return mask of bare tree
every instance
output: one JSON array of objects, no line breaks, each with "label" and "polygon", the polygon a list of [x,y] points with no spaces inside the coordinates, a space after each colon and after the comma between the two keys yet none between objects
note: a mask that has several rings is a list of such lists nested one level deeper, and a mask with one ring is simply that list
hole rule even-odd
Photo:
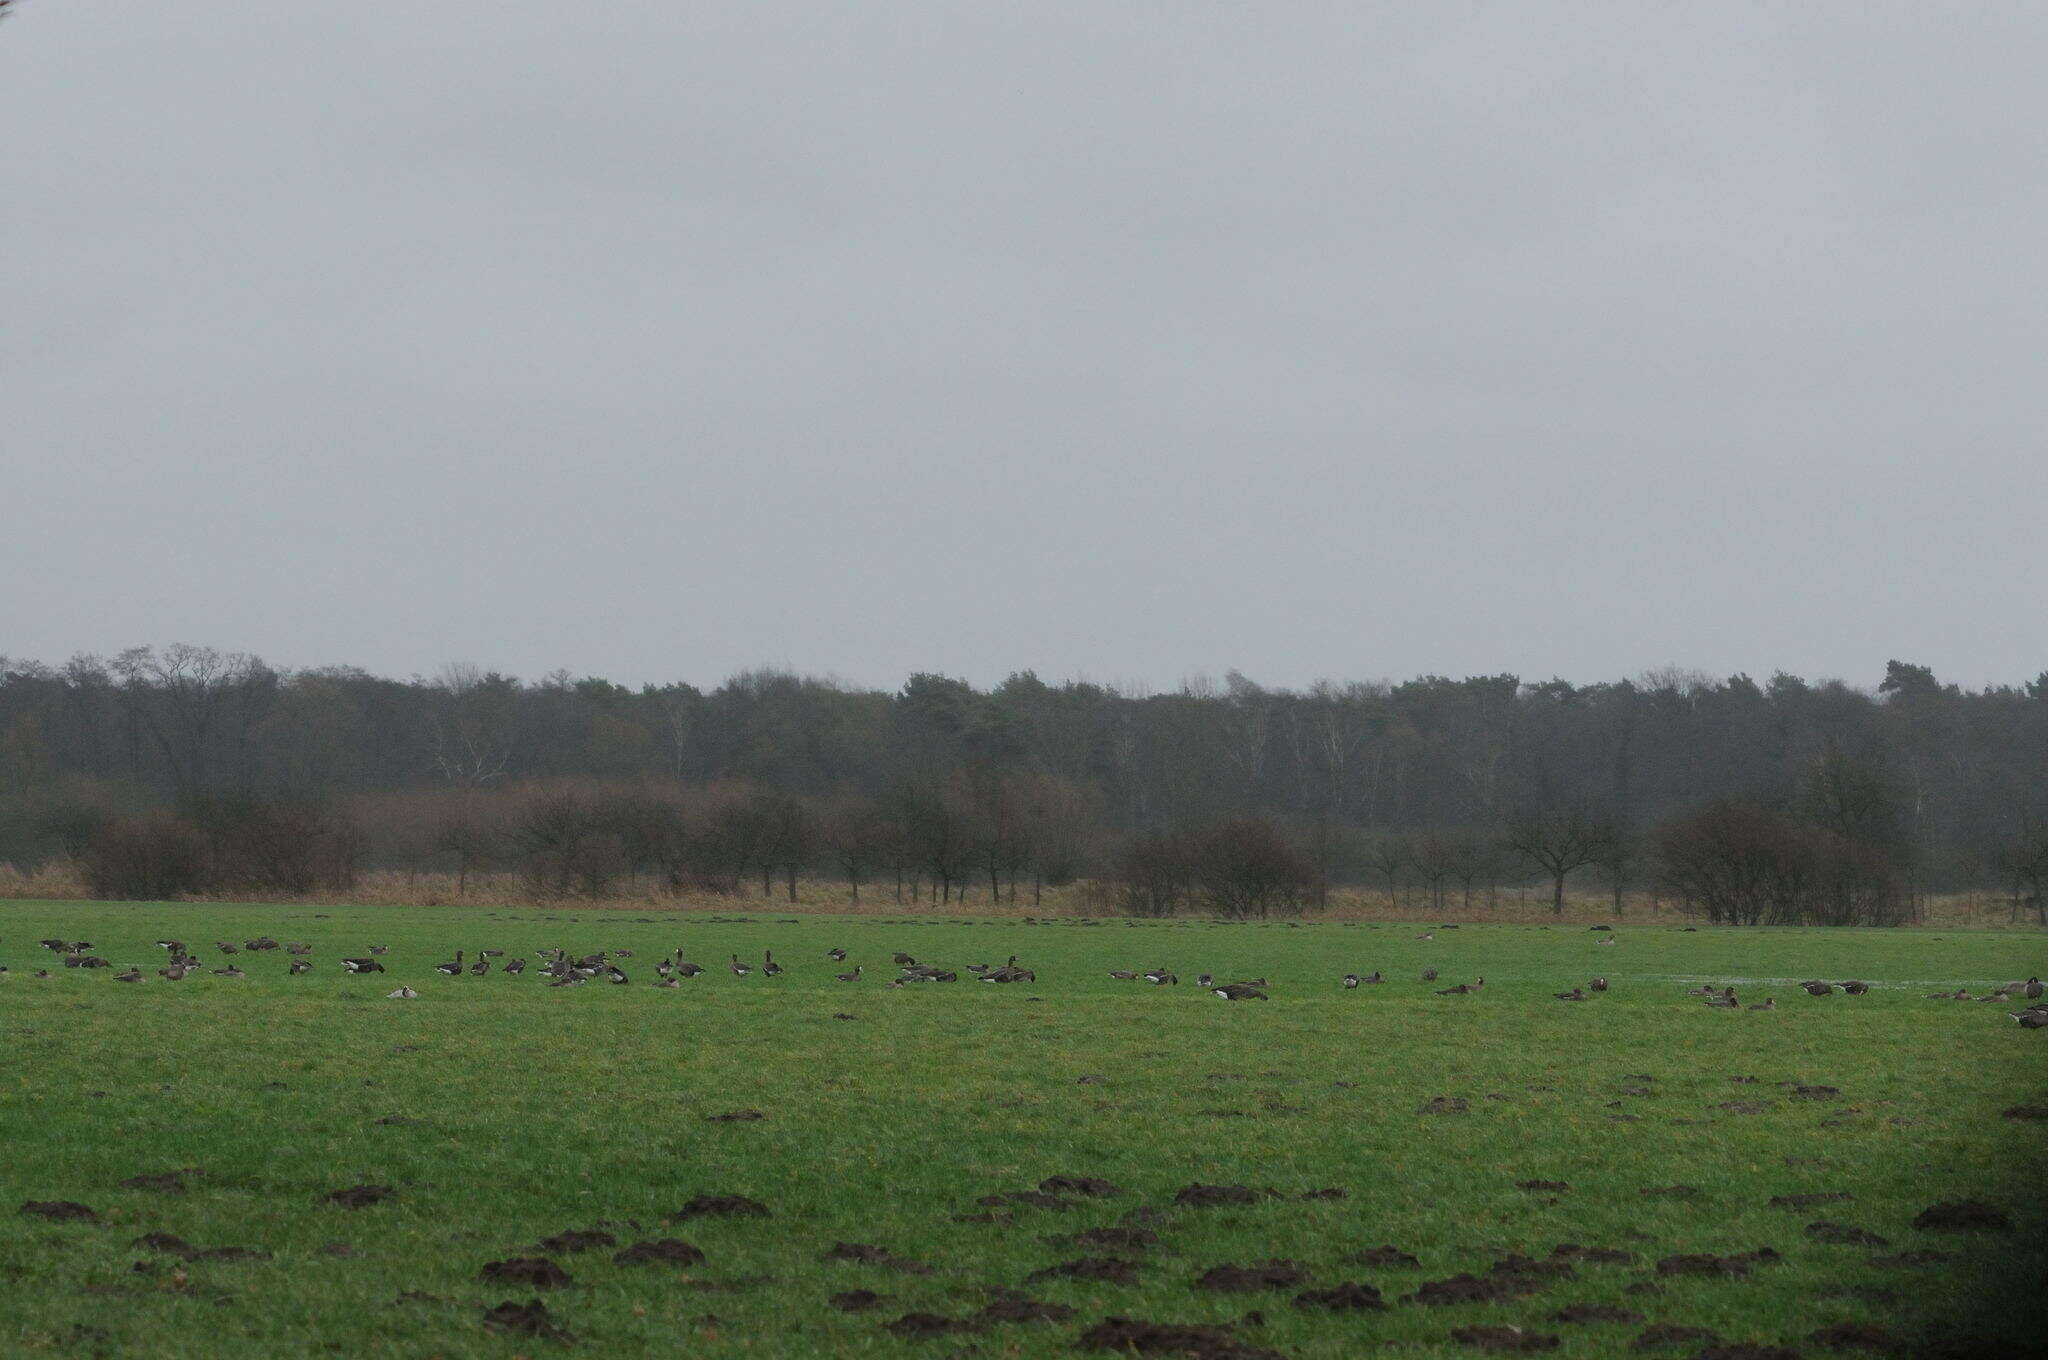
[{"label": "bare tree", "polygon": [[1554,913],[1562,915],[1565,880],[1570,873],[1599,857],[1613,833],[1611,824],[1579,807],[1564,811],[1538,811],[1518,816],[1507,825],[1505,840],[1510,850],[1552,878]]}]

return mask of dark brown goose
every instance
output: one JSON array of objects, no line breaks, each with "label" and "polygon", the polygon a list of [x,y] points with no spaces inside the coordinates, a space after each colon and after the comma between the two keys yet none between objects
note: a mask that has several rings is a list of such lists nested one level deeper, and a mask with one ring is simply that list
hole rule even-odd
[{"label": "dark brown goose", "polygon": [[374,958],[344,958],[340,963],[349,974],[364,974],[385,972],[383,965]]},{"label": "dark brown goose", "polygon": [[1269,999],[1266,993],[1258,988],[1245,984],[1234,983],[1212,988],[1212,994],[1228,1001],[1238,1001],[1251,999],[1264,1000]]},{"label": "dark brown goose", "polygon": [[288,975],[293,976],[302,975],[311,971],[312,965],[309,960],[301,959],[292,959],[288,965]]},{"label": "dark brown goose", "polygon": [[849,972],[834,975],[837,980],[848,983],[856,983],[860,981],[862,973],[862,968],[859,964]]}]

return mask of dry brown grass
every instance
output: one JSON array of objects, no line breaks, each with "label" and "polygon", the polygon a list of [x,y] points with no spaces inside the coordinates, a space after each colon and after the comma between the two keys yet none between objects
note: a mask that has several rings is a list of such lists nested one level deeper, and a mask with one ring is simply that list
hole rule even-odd
[{"label": "dry brown grass", "polygon": [[[604,899],[573,898],[577,909],[646,912],[819,912],[880,916],[1092,917],[1114,915],[1106,893],[1089,881],[1046,891],[1035,906],[1028,888],[992,906],[986,884],[970,885],[965,901],[897,900],[889,883],[863,886],[859,903],[852,903],[841,880],[801,879],[793,903],[779,881],[772,896],[760,895],[757,884],[737,894],[661,892],[645,881]],[[1627,895],[1625,912],[1617,917],[1607,893],[1569,894],[1562,917],[1550,912],[1547,891],[1532,887],[1525,893],[1508,887],[1492,898],[1477,892],[1468,907],[1460,894],[1448,894],[1440,910],[1421,893],[1405,894],[1393,903],[1382,889],[1334,889],[1325,908],[1308,912],[1302,919],[1442,923],[1682,925],[1693,923],[1673,903],[1641,893]],[[352,888],[277,900],[332,905],[530,907],[539,900],[523,877],[514,873],[472,874],[465,888],[454,874],[382,870],[363,873]],[[2032,917],[2013,922],[2009,899],[2000,894],[1982,891],[1934,896],[1925,905],[1921,928],[2039,926]],[[81,877],[71,866],[57,861],[28,873],[0,863],[0,900],[91,900]]]}]

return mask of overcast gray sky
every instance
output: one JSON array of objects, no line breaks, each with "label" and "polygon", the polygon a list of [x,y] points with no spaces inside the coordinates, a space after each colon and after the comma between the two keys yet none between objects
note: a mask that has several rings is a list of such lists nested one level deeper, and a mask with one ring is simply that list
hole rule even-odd
[{"label": "overcast gray sky", "polygon": [[2048,666],[2048,86],[2048,6],[1897,3],[912,3],[23,0],[0,31],[0,652],[44,658],[177,639],[404,675],[460,659],[532,677],[557,666],[637,684],[776,663],[891,687],[920,668],[991,681],[1014,669],[1162,687],[1234,666],[1265,683],[1505,671],[1592,681],[1663,665],[1878,680],[1894,655],[1969,685],[2028,679]]}]

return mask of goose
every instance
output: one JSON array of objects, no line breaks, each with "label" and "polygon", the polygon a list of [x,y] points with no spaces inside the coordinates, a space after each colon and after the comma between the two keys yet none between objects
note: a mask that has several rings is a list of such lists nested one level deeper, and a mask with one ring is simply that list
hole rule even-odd
[{"label": "goose", "polygon": [[469,966],[468,971],[472,976],[482,976],[488,973],[492,965],[489,959],[480,953],[474,962]]},{"label": "goose", "polygon": [[1366,985],[1374,985],[1383,984],[1385,980],[1381,972],[1375,969],[1375,972],[1360,979],[1361,984]]},{"label": "goose", "polygon": [[658,977],[666,979],[674,972],[674,963],[665,956],[657,964],[655,968]]},{"label": "goose", "polygon": [[907,953],[899,951],[893,955],[893,962],[897,965],[907,967],[916,967],[916,960]]},{"label": "goose", "polygon": [[373,958],[361,958],[344,958],[341,962],[346,972],[352,974],[365,974],[385,971],[381,963]]},{"label": "goose", "polygon": [[418,993],[409,986],[403,986],[387,994],[387,999],[417,999]]},{"label": "goose", "polygon": [[1265,1000],[1269,999],[1265,992],[1248,984],[1233,983],[1211,988],[1212,994],[1229,1001],[1252,999]]},{"label": "goose", "polygon": [[619,949],[611,951],[616,957],[623,958],[630,958],[634,957],[634,951],[630,949]]},{"label": "goose", "polygon": [[2038,977],[2029,977],[2023,989],[2025,996],[2030,1000],[2036,1000],[2042,998],[2044,994],[2044,985]]},{"label": "goose", "polygon": [[1597,976],[1589,983],[1589,989],[1594,992],[1604,992],[1608,990],[1608,980],[1603,976]]},{"label": "goose", "polygon": [[702,974],[705,970],[701,966],[686,960],[682,960],[677,963],[675,970],[676,975],[681,978],[693,978]]},{"label": "goose", "polygon": [[839,962],[845,961],[848,955],[846,950],[842,948],[835,948],[827,951],[827,958],[832,961]]},{"label": "goose", "polygon": [[1810,995],[1816,997],[1825,997],[1831,994],[1833,986],[1825,982],[1809,981],[1799,984]]},{"label": "goose", "polygon": [[1108,976],[1115,980],[1136,980],[1139,974],[1132,970],[1119,970],[1110,970]]},{"label": "goose", "polygon": [[231,964],[227,967],[210,970],[216,975],[238,979],[247,975],[237,966]]},{"label": "goose", "polygon": [[55,938],[39,940],[39,944],[45,948],[58,953],[66,952],[70,947],[69,942]]},{"label": "goose", "polygon": [[1213,986],[1215,981],[1212,975],[1206,973],[1198,974],[1196,981],[1198,985],[1205,988],[1209,988]]},{"label": "goose", "polygon": [[191,968],[181,963],[177,963],[158,970],[159,975],[167,980],[175,982],[183,980],[190,972]]},{"label": "goose", "polygon": [[143,979],[143,974],[139,968],[131,966],[128,970],[112,975],[112,981],[127,983],[140,983]]},{"label": "goose", "polygon": [[608,955],[601,951],[575,960],[574,967],[580,971],[587,971],[590,975],[603,968],[608,963]]},{"label": "goose", "polygon": [[784,969],[772,959],[772,950],[764,950],[764,962],[762,970],[765,977],[774,977],[782,975]]},{"label": "goose", "polygon": [[1177,985],[1178,979],[1174,973],[1164,968],[1157,968],[1144,973],[1144,978],[1155,985]]},{"label": "goose", "polygon": [[1870,989],[1870,984],[1859,980],[1849,980],[1839,984],[1844,992],[1851,995],[1863,995],[1868,993]]},{"label": "goose", "polygon": [[464,970],[464,951],[457,949],[454,960],[435,965],[435,971],[447,976],[457,976]]},{"label": "goose", "polygon": [[2048,1028],[2048,1011],[2027,1010],[2008,1014],[2022,1028],[2030,1030]]},{"label": "goose", "polygon": [[1613,946],[1618,944],[1618,937],[1611,934],[1603,935],[1598,942],[1601,946]]},{"label": "goose", "polygon": [[1438,980],[1439,974],[1438,970],[1434,968],[1430,968],[1423,971],[1420,979],[1426,983]]},{"label": "goose", "polygon": [[743,977],[749,975],[752,971],[751,966],[741,963],[736,954],[731,956],[730,970],[736,976]]},{"label": "goose", "polygon": [[1717,995],[1720,990],[1710,984],[1704,984],[1688,991],[1687,996],[1706,997]]},{"label": "goose", "polygon": [[64,957],[63,962],[66,967],[89,969],[111,967],[110,963],[106,960],[95,955],[85,954],[69,954]]},{"label": "goose", "polygon": [[626,985],[629,981],[628,975],[614,964],[607,966],[606,973],[607,981],[613,985]]},{"label": "goose", "polygon": [[679,988],[681,984],[679,980],[671,976],[664,976],[650,985],[657,988],[668,989]]},{"label": "goose", "polygon": [[308,943],[296,943],[288,942],[285,946],[286,953],[299,956],[310,955],[313,951],[313,946]]},{"label": "goose", "polygon": [[1414,937],[1416,940],[1425,942],[1433,940],[1433,933],[1425,933]]},{"label": "goose", "polygon": [[1710,1007],[1732,1009],[1739,1008],[1740,1004],[1732,987],[1720,994],[1701,1003]]},{"label": "goose", "polygon": [[1576,987],[1570,991],[1551,994],[1560,1001],[1572,1002],[1585,1001],[1587,997],[1583,990]]},{"label": "goose", "polygon": [[374,956],[381,956],[387,954],[389,946],[383,945],[373,945],[369,946],[369,953]]},{"label": "goose", "polygon": [[259,952],[274,951],[280,947],[278,942],[267,936],[261,936],[245,942],[244,948],[251,952]]},{"label": "goose", "polygon": [[1036,982],[1035,971],[1018,965],[1017,956],[1012,954],[1004,966],[993,969],[982,975],[981,981],[1001,984],[1023,981]]},{"label": "goose", "polygon": [[523,973],[527,965],[527,960],[522,957],[515,957],[503,966],[503,971],[509,975],[518,975]]},{"label": "goose", "polygon": [[1775,1011],[1775,999],[1774,998],[1768,998],[1763,1002],[1749,1005],[1748,1009],[1755,1011]]},{"label": "goose", "polygon": [[856,983],[861,980],[862,968],[859,964],[849,972],[834,975],[838,981],[850,983]]},{"label": "goose", "polygon": [[156,940],[157,945],[165,950],[174,957],[184,954],[186,947],[183,941],[172,939]]},{"label": "goose", "polygon": [[1342,986],[1346,989],[1355,989],[1360,985],[1362,980],[1359,975],[1352,973],[1347,973],[1342,979]]},{"label": "goose", "polygon": [[216,946],[220,953],[227,955],[232,955],[240,952],[238,948],[230,942],[220,941],[216,941]]},{"label": "goose", "polygon": [[293,959],[288,965],[288,975],[293,976],[301,975],[311,971],[312,965],[310,961],[303,959]]},{"label": "goose", "polygon": [[1239,984],[1256,988],[1265,988],[1268,984],[1267,979],[1262,976],[1247,980]]},{"label": "goose", "polygon": [[1442,995],[1465,995],[1475,993],[1483,983],[1483,979],[1471,984],[1460,983],[1445,989],[1439,989],[1435,994]]},{"label": "goose", "polygon": [[570,970],[553,977],[547,985],[554,987],[564,987],[582,985],[589,980],[588,976],[576,970]]},{"label": "goose", "polygon": [[932,970],[927,973],[923,980],[938,983],[955,983],[959,980],[957,972],[950,970]]},{"label": "goose", "polygon": [[1946,993],[1928,994],[1927,999],[1956,1000],[1967,1000],[1971,999],[1966,989],[1960,988],[1952,993]]}]

